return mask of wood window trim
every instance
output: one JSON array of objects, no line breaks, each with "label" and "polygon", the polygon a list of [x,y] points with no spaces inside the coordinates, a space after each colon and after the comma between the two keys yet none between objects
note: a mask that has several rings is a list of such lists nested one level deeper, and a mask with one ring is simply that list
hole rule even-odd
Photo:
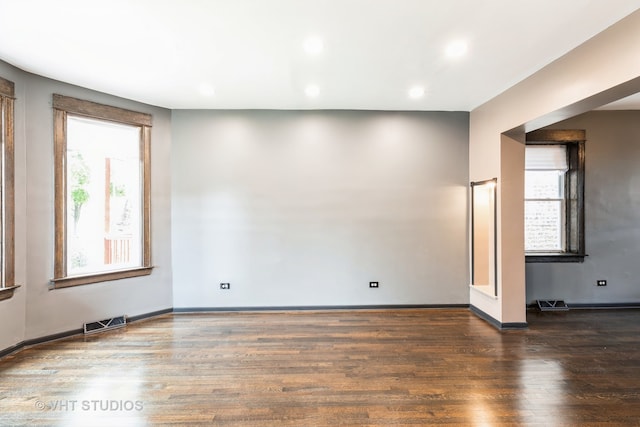
[{"label": "wood window trim", "polygon": [[525,257],[525,262],[528,263],[583,263],[585,259],[588,255],[584,254],[556,253],[543,253],[539,254],[527,254]]},{"label": "wood window trim", "polygon": [[61,95],[57,94],[53,94],[53,108],[59,110],[78,115],[96,119],[107,120],[119,123],[140,126],[145,126],[150,128],[152,125],[152,116],[148,114],[97,103]]},{"label": "wood window trim", "polygon": [[55,289],[89,284],[123,279],[142,276],[151,274],[153,267],[149,266],[150,267],[141,267],[98,273],[94,273],[86,275],[70,276],[52,280]]},{"label": "wood window trim", "polygon": [[[150,145],[152,116],[147,114],[70,97],[54,94],[53,98],[54,124],[55,200],[55,230],[54,277],[51,281],[54,289],[149,275],[153,268],[151,264],[151,209],[150,196],[151,192]],[[66,170],[67,118],[69,114],[94,119],[103,120],[140,127],[141,133],[140,154],[141,158],[142,222],[141,226],[142,266],[124,269],[73,276],[67,275],[66,220]]]},{"label": "wood window trim", "polygon": [[0,230],[3,236],[3,249],[4,253],[2,259],[3,264],[1,268],[2,278],[0,285],[0,301],[11,298],[18,287],[15,283],[15,194],[14,171],[14,144],[15,86],[13,82],[0,77],[0,109],[2,126],[2,135],[0,139],[2,143],[3,159],[0,165],[0,184],[2,188],[2,210],[0,214]]},{"label": "wood window trim", "polygon": [[17,290],[21,286],[19,285],[12,285],[14,286],[9,286],[1,288],[0,289],[0,301],[1,301],[12,298],[16,289]]},{"label": "wood window trim", "polygon": [[526,145],[543,145],[574,144],[574,152],[569,160],[570,169],[574,170],[575,177],[570,178],[576,180],[576,197],[575,229],[574,250],[565,252],[541,253],[530,252],[525,254],[525,262],[530,263],[582,263],[587,255],[585,251],[585,205],[584,201],[585,153],[586,131],[581,129],[576,130],[556,129],[542,129],[526,133]]}]

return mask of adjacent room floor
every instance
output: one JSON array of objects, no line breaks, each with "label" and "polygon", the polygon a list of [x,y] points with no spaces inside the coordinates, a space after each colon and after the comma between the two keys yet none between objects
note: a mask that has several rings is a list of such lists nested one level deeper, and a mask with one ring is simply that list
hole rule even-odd
[{"label": "adjacent room floor", "polygon": [[23,350],[0,360],[0,425],[105,426],[194,425],[259,426],[328,426],[455,425],[478,426],[517,425],[612,425],[640,425],[640,310],[528,313],[529,330],[500,332],[465,309],[398,310],[247,312],[166,315],[131,324],[125,328],[85,337],[77,336]]}]

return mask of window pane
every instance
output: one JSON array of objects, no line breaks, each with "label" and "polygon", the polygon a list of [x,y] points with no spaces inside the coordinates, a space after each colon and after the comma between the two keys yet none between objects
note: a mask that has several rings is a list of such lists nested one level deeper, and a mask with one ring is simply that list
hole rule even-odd
[{"label": "window pane", "polygon": [[561,170],[566,171],[568,168],[566,145],[531,145],[526,147],[525,156],[525,170]]},{"label": "window pane", "polygon": [[67,131],[66,173],[67,181],[67,271],[69,275],[75,275],[142,266],[141,224],[140,128],[98,120],[67,116]]},{"label": "window pane", "polygon": [[559,199],[564,197],[564,171],[553,170],[549,171],[535,171],[527,170],[525,173],[525,199]]},{"label": "window pane", "polygon": [[563,201],[525,201],[525,251],[560,251],[564,250],[563,245],[562,233],[563,213]]}]

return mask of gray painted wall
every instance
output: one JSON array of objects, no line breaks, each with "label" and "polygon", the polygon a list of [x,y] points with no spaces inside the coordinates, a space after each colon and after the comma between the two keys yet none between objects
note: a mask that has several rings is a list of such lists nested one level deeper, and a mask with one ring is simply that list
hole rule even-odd
[{"label": "gray painted wall", "polygon": [[[204,111],[184,110],[172,112],[172,208],[174,307],[293,306],[468,303],[467,226],[468,160],[468,113],[406,113],[333,111],[313,112],[255,111]],[[219,290],[219,282],[231,282],[231,290]],[[369,281],[380,281],[380,289],[368,289]]]},{"label": "gray painted wall", "polygon": [[[640,302],[640,111],[593,111],[556,124],[548,128],[563,129],[586,129],[585,204],[585,227],[586,251],[589,255],[583,264],[526,264],[527,301],[531,303],[538,299],[563,299],[570,303],[617,303]],[[607,287],[595,287],[597,279],[607,279]]]},{"label": "gray painted wall", "polygon": [[[170,188],[171,114],[169,110],[150,106],[55,81],[20,71],[0,61],[0,75],[14,81],[17,87],[16,132],[16,214],[17,282],[23,285],[12,299],[0,303],[0,321],[9,327],[0,329],[0,350],[26,340],[81,328],[83,323],[124,314],[132,316],[172,307],[171,231],[171,192]],[[152,257],[156,268],[150,276],[49,291],[47,286],[53,275],[53,248],[54,244],[53,209],[53,119],[50,98],[55,93],[153,114],[152,143]]]}]

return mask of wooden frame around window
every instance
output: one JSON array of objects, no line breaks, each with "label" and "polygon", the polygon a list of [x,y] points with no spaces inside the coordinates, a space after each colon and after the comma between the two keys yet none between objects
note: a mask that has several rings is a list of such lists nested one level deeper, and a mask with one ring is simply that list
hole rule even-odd
[{"label": "wooden frame around window", "polygon": [[[151,115],[60,95],[53,94],[54,125],[55,192],[55,256],[54,277],[52,281],[54,288],[67,287],[147,275],[151,274],[150,207],[150,144],[152,119]],[[66,218],[66,203],[67,197],[66,178],[67,124],[67,114],[140,127],[141,131],[140,152],[141,163],[142,221],[142,266],[138,267],[77,276],[67,276],[67,257],[66,238],[67,229]]]},{"label": "wooden frame around window", "polygon": [[11,297],[18,286],[15,285],[15,238],[14,231],[15,213],[14,162],[14,111],[15,87],[13,82],[0,77],[0,125],[1,130],[0,141],[2,145],[3,155],[0,159],[0,184],[1,188],[0,233],[2,240],[2,264],[0,268],[0,301]]},{"label": "wooden frame around window", "polygon": [[559,253],[537,253],[533,252],[524,254],[527,263],[560,262],[583,262],[586,255],[585,248],[585,153],[586,131],[581,129],[576,130],[570,129],[540,129],[526,134],[526,145],[567,145],[569,171],[567,172],[565,186],[565,197],[566,201],[565,212],[565,231],[566,251]]}]

